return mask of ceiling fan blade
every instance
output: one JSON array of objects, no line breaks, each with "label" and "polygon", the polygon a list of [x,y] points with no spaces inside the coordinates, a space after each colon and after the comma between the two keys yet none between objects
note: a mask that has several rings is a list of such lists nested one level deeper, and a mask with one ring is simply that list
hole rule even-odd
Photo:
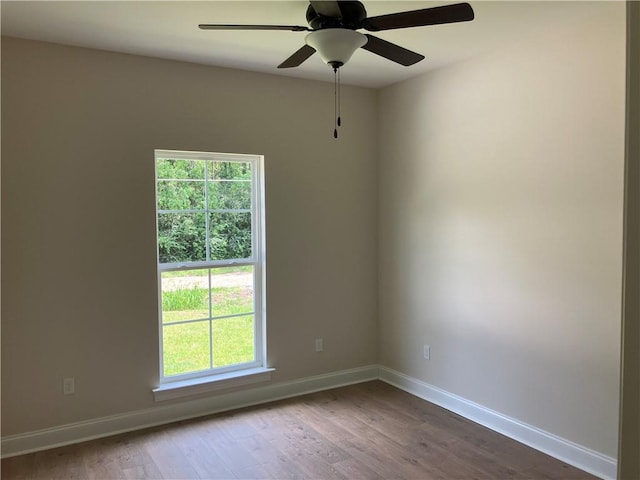
[{"label": "ceiling fan blade", "polygon": [[198,28],[205,30],[275,30],[298,31],[312,31],[308,27],[292,25],[248,25],[226,24],[200,24]]},{"label": "ceiling fan blade", "polygon": [[405,66],[410,66],[424,59],[424,56],[372,35],[366,34],[368,39],[367,43],[363,46],[361,48]]},{"label": "ceiling fan blade", "polygon": [[341,18],[342,14],[339,3],[338,1],[333,1],[322,0],[318,1],[310,1],[310,4],[317,14],[328,17]]},{"label": "ceiling fan blade", "polygon": [[314,54],[316,50],[312,47],[306,44],[298,50],[278,66],[277,68],[288,68],[297,67]]},{"label": "ceiling fan blade", "polygon": [[474,12],[471,6],[467,3],[460,3],[458,4],[448,5],[418,10],[402,12],[368,18],[364,22],[364,28],[369,31],[377,31],[404,28],[469,21],[474,19]]}]

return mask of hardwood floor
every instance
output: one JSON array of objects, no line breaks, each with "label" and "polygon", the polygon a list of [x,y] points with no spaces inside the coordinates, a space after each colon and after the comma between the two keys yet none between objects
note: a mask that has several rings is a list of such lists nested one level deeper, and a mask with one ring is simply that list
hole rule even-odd
[{"label": "hardwood floor", "polygon": [[52,479],[365,479],[591,479],[595,477],[436,406],[381,382],[374,381],[225,413],[2,460],[2,476],[3,480]]}]

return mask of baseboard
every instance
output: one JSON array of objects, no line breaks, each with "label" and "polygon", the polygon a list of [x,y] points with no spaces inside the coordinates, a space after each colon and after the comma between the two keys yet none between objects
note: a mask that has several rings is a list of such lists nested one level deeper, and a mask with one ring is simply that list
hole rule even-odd
[{"label": "baseboard", "polygon": [[615,479],[617,474],[617,460],[597,452],[494,411],[417,379],[408,376],[380,365],[379,370],[379,379],[405,391],[460,415],[466,418],[524,444],[592,474],[604,479]]},{"label": "baseboard", "polygon": [[189,401],[100,418],[22,434],[2,437],[0,451],[3,458],[57,447],[178,421],[278,400],[352,384],[378,379],[378,367],[374,365],[304,378],[293,381],[273,383],[268,385]]}]

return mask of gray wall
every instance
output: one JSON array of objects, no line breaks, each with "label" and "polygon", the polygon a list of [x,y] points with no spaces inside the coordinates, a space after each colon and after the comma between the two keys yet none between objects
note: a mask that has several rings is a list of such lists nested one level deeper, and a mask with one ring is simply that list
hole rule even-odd
[{"label": "gray wall", "polygon": [[627,117],[626,148],[625,256],[623,317],[622,374],[620,430],[620,441],[618,478],[623,480],[640,478],[640,281],[640,2],[627,2]]},{"label": "gray wall", "polygon": [[[532,39],[521,39],[493,54],[441,70],[382,90],[379,95],[379,311],[381,364],[516,419],[615,458],[617,450],[618,396],[620,342],[625,86],[625,3],[613,2],[602,6],[601,17]],[[422,344],[431,344],[431,361],[424,360]]]},{"label": "gray wall", "polygon": [[[155,406],[151,391],[158,381],[157,308],[155,252],[154,148],[264,154],[266,171],[268,364],[277,368],[273,381],[288,380],[376,363],[376,200],[375,159],[376,100],[374,90],[345,87],[342,94],[344,124],[339,142],[333,139],[333,84],[314,82],[5,38],[2,42],[2,434],[9,435]],[[62,396],[62,377],[76,377],[76,395]],[[315,354],[315,337],[324,337],[324,354]]]}]

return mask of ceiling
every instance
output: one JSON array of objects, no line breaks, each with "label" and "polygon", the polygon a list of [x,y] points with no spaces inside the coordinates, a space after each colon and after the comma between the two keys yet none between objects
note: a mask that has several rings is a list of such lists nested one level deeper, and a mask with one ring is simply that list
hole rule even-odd
[{"label": "ceiling", "polygon": [[[305,13],[308,4],[307,0],[272,1],[9,1],[1,0],[1,30],[3,35],[99,49],[325,81],[333,81],[332,71],[315,54],[296,69],[276,69],[277,65],[303,45],[306,32],[276,31],[203,31],[197,27],[199,23],[250,23],[306,26]],[[501,1],[470,1],[476,16],[472,22],[394,30],[375,33],[380,37],[427,56],[425,60],[410,67],[401,66],[364,50],[358,50],[341,70],[342,83],[377,88],[389,85],[440,67],[471,58],[531,37],[569,26],[588,16],[597,15],[604,2]],[[364,0],[368,15],[373,16],[458,2]]]}]

